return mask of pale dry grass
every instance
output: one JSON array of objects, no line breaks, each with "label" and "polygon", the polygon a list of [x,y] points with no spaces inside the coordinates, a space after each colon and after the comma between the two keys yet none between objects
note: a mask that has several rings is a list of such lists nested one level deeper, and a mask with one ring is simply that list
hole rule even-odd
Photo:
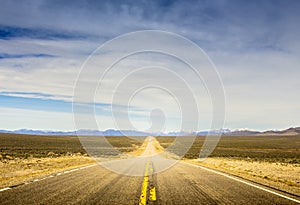
[{"label": "pale dry grass", "polygon": [[165,149],[163,148],[157,140],[156,137],[155,139],[154,137],[152,142],[155,149],[156,153],[159,153],[157,154],[164,152]]},{"label": "pale dry grass", "polygon": [[59,172],[65,170],[74,168],[94,163],[96,162],[92,158],[85,156],[74,156],[64,156],[53,158],[55,157],[37,158],[20,159],[4,160],[0,161],[0,188],[2,188],[22,183],[26,182],[49,175],[49,174]]},{"label": "pale dry grass", "polygon": [[132,144],[133,147],[133,151],[125,153],[128,155],[131,156],[141,156],[145,151],[148,144],[148,142],[147,137],[142,144],[143,145],[139,146],[134,144]]},{"label": "pale dry grass", "polygon": [[[12,156],[6,154],[4,159],[0,152],[0,189],[6,187],[23,183],[31,181],[35,179],[42,178],[48,175],[70,169],[94,163],[97,163],[94,161],[101,161],[106,160],[101,158],[99,159],[94,159],[87,156],[87,154],[75,153],[76,154],[67,152],[63,155],[59,155],[49,150],[47,154],[40,157],[33,157],[31,154],[31,157],[27,158]],[[125,153],[136,156],[141,155],[144,151],[147,145],[148,141],[146,139],[141,146],[138,146],[139,143],[134,144],[125,138],[121,137],[109,137],[110,141],[116,146],[116,149],[118,149]],[[48,139],[43,136],[32,136],[38,138],[37,142],[41,143],[43,140]],[[32,150],[28,150],[32,153],[37,153],[41,151],[34,147]],[[73,142],[74,139],[68,139],[71,137],[66,137],[69,141]],[[25,139],[23,143],[30,141],[31,137],[30,139]],[[52,135],[48,138],[52,141]],[[15,151],[11,149],[13,154]],[[13,135],[8,137],[14,137]],[[58,138],[61,139],[66,139],[64,138]],[[23,136],[19,138],[22,139]],[[59,137],[54,138],[54,140]],[[107,160],[112,160],[112,158]]]},{"label": "pale dry grass", "polygon": [[223,171],[249,180],[260,183],[273,188],[278,189],[300,196],[300,164],[288,164],[280,163],[262,162],[241,160],[226,158],[208,158],[200,163],[198,160],[187,160],[190,162],[195,163],[211,168]]}]

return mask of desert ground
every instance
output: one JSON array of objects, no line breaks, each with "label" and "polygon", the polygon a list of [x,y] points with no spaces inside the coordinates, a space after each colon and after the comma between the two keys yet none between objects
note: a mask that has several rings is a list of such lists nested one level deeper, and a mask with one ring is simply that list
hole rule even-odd
[{"label": "desert ground", "polygon": [[[200,149],[204,141],[205,137],[197,137],[192,146],[185,155],[182,161],[207,167],[211,169],[216,170],[269,187],[289,193],[296,196],[300,196],[300,180],[299,176],[300,170],[300,136],[223,136],[211,156],[203,161],[199,161],[198,157]],[[29,135],[7,134],[0,134],[1,145],[0,150],[0,189],[5,187],[12,186],[32,181],[49,175],[78,167],[83,167],[95,163],[94,159],[89,157],[77,136],[45,136]],[[144,152],[148,141],[144,141],[145,137],[141,138],[115,137],[105,137],[108,141],[122,153],[134,156],[139,155]],[[164,137],[155,137],[154,146],[157,153],[162,152],[174,141],[175,137]]]}]

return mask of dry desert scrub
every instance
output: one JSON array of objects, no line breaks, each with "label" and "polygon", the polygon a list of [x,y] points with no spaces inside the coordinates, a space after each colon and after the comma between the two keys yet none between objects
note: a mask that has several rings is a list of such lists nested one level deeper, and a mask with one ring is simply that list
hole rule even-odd
[{"label": "dry desert scrub", "polygon": [[195,163],[211,168],[219,170],[253,181],[273,188],[278,189],[300,196],[300,164],[276,163],[269,162],[251,161],[234,159],[226,158],[208,158],[202,162],[200,162],[197,160],[189,160],[190,162]]},{"label": "dry desert scrub", "polygon": [[74,168],[94,163],[96,162],[92,158],[85,156],[77,155],[72,156],[51,157],[41,158],[36,158],[20,159],[0,160],[0,189],[6,187],[26,182],[39,178],[43,177],[52,173],[59,172],[65,170]]},{"label": "dry desert scrub", "polygon": [[[94,163],[96,162],[92,158],[88,157],[77,136],[53,136],[25,135],[0,133],[0,188],[19,184],[43,177],[50,174]],[[124,153],[133,152],[141,152],[145,147],[140,148],[143,142],[143,137],[136,138],[137,140],[125,137],[105,137],[115,148]],[[94,136],[87,136],[86,139],[93,140],[99,140]]]}]

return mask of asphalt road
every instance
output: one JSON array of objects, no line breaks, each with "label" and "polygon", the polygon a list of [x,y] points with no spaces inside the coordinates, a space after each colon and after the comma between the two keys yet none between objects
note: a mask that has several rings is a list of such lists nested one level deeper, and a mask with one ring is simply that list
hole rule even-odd
[{"label": "asphalt road", "polygon": [[[299,204],[299,197],[291,196],[269,189],[246,182],[235,179],[227,175],[223,175],[207,169],[179,162],[167,170],[157,173],[155,172],[156,166],[155,160],[149,157],[145,166],[145,172],[143,176],[129,176],[122,174],[117,174],[98,165],[76,170],[51,177],[42,180],[8,189],[0,192],[0,204],[6,204],[10,205],[15,204],[141,204],[145,203],[150,204],[254,204]],[[154,149],[150,147],[145,150],[152,155]]]}]

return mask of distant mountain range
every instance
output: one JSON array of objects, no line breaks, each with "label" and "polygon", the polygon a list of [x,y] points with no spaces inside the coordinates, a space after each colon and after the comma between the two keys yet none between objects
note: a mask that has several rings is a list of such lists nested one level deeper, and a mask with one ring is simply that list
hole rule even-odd
[{"label": "distant mountain range", "polygon": [[243,130],[238,130],[223,134],[225,135],[238,136],[260,136],[273,135],[271,136],[282,135],[289,136],[296,135],[300,135],[300,127],[294,127],[296,128],[291,128],[283,130],[276,131],[272,130],[265,131],[261,132],[257,131]]},{"label": "distant mountain range", "polygon": [[99,135],[108,136],[147,136],[152,135],[149,133],[142,132],[130,130],[115,130],[111,129],[103,131],[93,130],[85,130],[85,129],[74,131],[54,131],[36,130],[24,129],[21,129],[12,131],[6,130],[0,130],[0,132],[5,133],[23,134],[40,135],[78,135],[95,136]]},{"label": "distant mountain range", "polygon": [[0,130],[0,133],[11,133],[20,134],[43,135],[78,135],[95,136],[99,135],[108,136],[149,136],[149,135],[154,136],[179,136],[194,135],[196,134],[200,136],[211,135],[215,135],[220,133],[225,136],[258,136],[273,135],[271,136],[278,135],[288,135],[286,136],[295,135],[300,135],[300,127],[294,127],[296,128],[291,128],[283,130],[278,131],[270,130],[261,132],[259,131],[253,131],[244,129],[242,130],[234,130],[226,129],[209,131],[191,132],[179,132],[157,133],[153,133],[143,132],[131,130],[119,130],[109,129],[104,131],[94,130],[83,130],[85,129],[74,131],[49,131],[39,130],[21,129],[12,131],[6,130]]}]

